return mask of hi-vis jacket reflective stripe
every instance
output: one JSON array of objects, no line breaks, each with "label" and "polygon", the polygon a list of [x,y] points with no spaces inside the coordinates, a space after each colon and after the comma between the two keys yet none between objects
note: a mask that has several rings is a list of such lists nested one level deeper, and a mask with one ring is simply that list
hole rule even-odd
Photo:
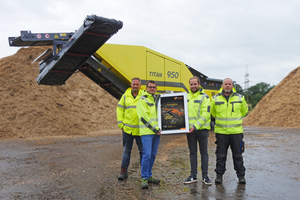
[{"label": "hi-vis jacket reflective stripe", "polygon": [[158,133],[160,129],[159,130],[158,124],[157,105],[157,101],[159,97],[160,96],[155,95],[155,99],[152,95],[145,91],[143,91],[137,105],[137,112],[139,119],[140,130],[140,134],[141,136],[146,135],[150,135]]},{"label": "hi-vis jacket reflective stripe", "polygon": [[132,95],[132,89],[128,88],[122,96],[118,104],[116,109],[117,113],[117,118],[118,126],[121,130],[123,127],[124,132],[131,134],[134,136],[140,136],[139,131],[139,122],[136,107],[138,101],[140,97],[143,90],[141,88],[138,94],[135,98]]},{"label": "hi-vis jacket reflective stripe", "polygon": [[246,116],[246,115],[248,111],[248,107],[244,97],[236,92],[236,91],[233,87],[233,92],[230,96],[228,102],[225,98],[222,93],[223,89],[222,88],[218,91],[220,92],[212,98],[211,107],[211,113],[215,118],[215,133],[224,134],[236,134],[243,133],[242,121],[244,116]]},{"label": "hi-vis jacket reflective stripe", "polygon": [[193,125],[196,130],[201,130],[205,129],[210,130],[210,123],[211,119],[210,110],[210,100],[208,95],[204,93],[204,89],[200,86],[199,91],[195,93],[192,93],[190,89],[187,95],[188,106],[189,124],[189,128],[193,127]]}]

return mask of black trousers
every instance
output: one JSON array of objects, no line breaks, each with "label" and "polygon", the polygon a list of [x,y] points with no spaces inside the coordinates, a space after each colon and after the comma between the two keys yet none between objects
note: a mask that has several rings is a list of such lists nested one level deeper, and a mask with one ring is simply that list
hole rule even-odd
[{"label": "black trousers", "polygon": [[208,139],[209,135],[208,130],[204,129],[206,130],[198,130],[192,133],[186,133],[187,137],[188,145],[190,153],[190,161],[191,171],[191,175],[196,178],[197,176],[198,161],[197,156],[198,151],[197,148],[197,144],[198,142],[200,151],[201,159],[201,166],[202,176],[207,176],[208,174],[208,167],[209,157],[207,149],[208,143]]},{"label": "black trousers", "polygon": [[215,172],[218,174],[224,174],[226,170],[227,151],[228,151],[229,146],[230,146],[232,153],[234,168],[238,176],[245,175],[246,170],[243,163],[243,159],[241,149],[241,144],[243,137],[243,133],[239,134],[230,134],[232,135],[220,134],[216,133],[216,142],[217,146],[216,153],[216,167]]}]

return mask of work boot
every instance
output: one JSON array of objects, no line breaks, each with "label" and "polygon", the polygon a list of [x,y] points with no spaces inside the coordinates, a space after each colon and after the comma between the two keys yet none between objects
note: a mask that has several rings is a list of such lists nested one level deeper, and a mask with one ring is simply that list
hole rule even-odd
[{"label": "work boot", "polygon": [[128,176],[127,169],[125,167],[121,167],[121,171],[119,177],[118,175],[118,180],[124,180],[129,177]]},{"label": "work boot", "polygon": [[151,176],[150,178],[149,176],[148,183],[159,184],[160,182],[160,180],[159,179],[155,179]]},{"label": "work boot", "polygon": [[148,189],[148,179],[143,178],[142,180],[142,184],[141,188],[144,189]]},{"label": "work boot", "polygon": [[221,184],[223,180],[223,175],[221,174],[217,174],[217,176],[215,180],[216,185],[217,184]]},{"label": "work boot", "polygon": [[240,177],[239,175],[239,183],[242,184],[246,184],[246,180],[244,176],[245,175],[241,175]]}]

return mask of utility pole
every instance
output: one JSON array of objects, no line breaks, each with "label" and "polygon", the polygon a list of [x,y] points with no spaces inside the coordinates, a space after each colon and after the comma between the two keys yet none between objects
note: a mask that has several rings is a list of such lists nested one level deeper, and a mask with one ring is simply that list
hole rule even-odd
[{"label": "utility pole", "polygon": [[248,95],[249,83],[250,82],[249,77],[248,68],[246,64],[245,82],[243,83],[245,84],[244,88],[244,92],[246,97],[246,101],[248,105],[249,109],[249,111],[252,110],[252,107],[249,101]]},{"label": "utility pole", "polygon": [[245,84],[244,89],[246,92],[249,88],[249,81],[250,83],[248,69],[247,64],[246,66],[245,80],[244,84]]}]

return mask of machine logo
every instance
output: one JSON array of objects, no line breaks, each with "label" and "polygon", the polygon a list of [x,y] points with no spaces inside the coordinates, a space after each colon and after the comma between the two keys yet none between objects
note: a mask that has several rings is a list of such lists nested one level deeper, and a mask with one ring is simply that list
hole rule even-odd
[{"label": "machine logo", "polygon": [[149,75],[149,76],[158,77],[162,77],[163,75],[163,73],[155,72],[151,72],[150,70]]}]

